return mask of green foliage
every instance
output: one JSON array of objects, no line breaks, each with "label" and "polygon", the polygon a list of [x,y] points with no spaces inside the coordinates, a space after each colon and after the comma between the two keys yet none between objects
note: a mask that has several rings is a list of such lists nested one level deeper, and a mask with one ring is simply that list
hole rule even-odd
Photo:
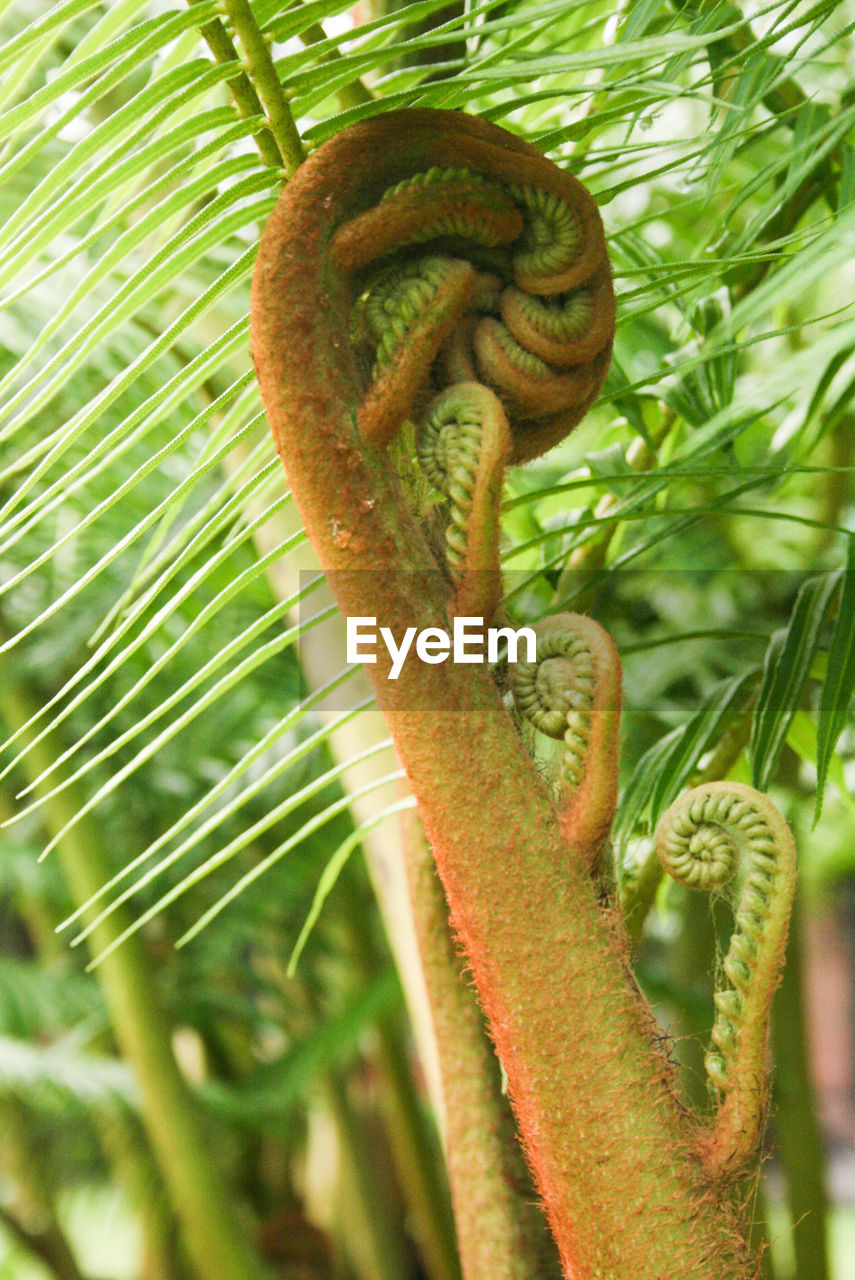
[{"label": "green foliage", "polygon": [[[511,579],[509,601],[525,616],[576,598],[569,558],[602,549],[609,572],[633,565],[632,581],[676,572],[799,569],[808,553],[818,569],[842,562],[834,527],[845,523],[847,461],[830,470],[835,438],[844,432],[853,327],[839,275],[848,257],[847,142],[855,109],[845,99],[847,6],[768,6],[758,36],[735,8],[630,4],[615,21],[604,4],[483,6],[422,35],[399,38],[439,6],[409,5],[302,48],[293,39],[336,6],[258,7],[296,118],[310,146],[342,124],[392,104],[465,105],[522,130],[581,169],[603,205],[621,298],[615,368],[598,411],[567,445],[519,479],[508,515],[509,569],[526,568],[525,588]],[[5,56],[19,77],[0,122],[16,148],[5,157],[3,190],[14,195],[0,257],[0,280],[12,285],[2,303],[5,504],[0,515],[0,544],[7,573],[5,616],[25,663],[56,671],[37,729],[70,728],[68,759],[98,805],[139,785],[158,761],[229,716],[224,706],[288,654],[298,632],[281,626],[298,601],[271,598],[266,575],[278,552],[258,556],[251,539],[262,521],[288,506],[245,361],[246,290],[255,237],[279,185],[250,144],[260,117],[236,118],[225,89],[236,68],[211,64],[193,29],[215,16],[213,6],[166,10],[73,4],[40,13],[22,30],[17,6],[8,10]],[[818,689],[810,664],[825,647],[831,588],[817,583],[822,596],[801,636],[806,597],[771,610],[766,655],[753,644],[752,667],[765,663],[750,748],[758,781],[767,784],[794,710]],[[223,778],[127,865],[165,871],[211,834],[213,821],[236,817],[263,785],[220,799],[262,752],[295,733],[321,741],[310,701],[264,731]],[[826,761],[841,730],[853,684],[838,627],[833,719],[825,692],[821,748]],[[714,740],[701,736],[681,759],[658,748],[657,812]],[[468,32],[459,63],[435,80],[413,66],[417,52],[448,43],[459,29]],[[740,673],[713,661],[692,685],[693,717],[714,715],[716,680]],[[375,98],[336,113],[332,99],[356,74],[369,77]],[[656,447],[656,468],[626,466],[625,449],[635,431]],[[270,785],[303,754],[290,748],[266,774]],[[835,515],[822,509],[823,472],[839,491]],[[627,648],[650,639],[650,620],[621,636]],[[732,629],[759,632],[757,599],[749,625],[734,611]],[[709,616],[698,623],[726,643],[728,632]],[[673,711],[662,706],[644,705],[666,729]],[[302,553],[295,526],[281,553]]]},{"label": "green foliage", "polygon": [[[325,692],[347,693],[350,673],[331,671],[328,690],[305,691],[296,649],[327,616],[313,601],[309,553],[262,415],[248,355],[248,288],[259,231],[280,190],[280,173],[261,159],[254,141],[267,122],[257,107],[235,107],[242,66],[214,60],[198,28],[220,21],[215,3],[11,0],[0,14],[0,608],[3,658],[41,701],[34,723],[7,746],[1,788],[19,818],[7,838],[26,855],[53,845],[21,768],[40,735],[60,734],[65,751],[43,775],[60,793],[75,785],[110,837],[113,877],[96,899],[99,913],[125,902],[150,945],[164,946],[163,995],[205,1041],[209,1060],[253,1090],[250,1060],[287,1026],[275,1089],[352,1059],[351,990],[336,967],[339,925],[362,874],[348,859],[376,820],[354,821],[329,739],[360,710],[341,701],[332,722],[318,712]],[[610,381],[590,418],[550,456],[508,477],[504,521],[508,611],[522,623],[562,607],[588,608],[612,631],[625,658],[624,783],[616,846],[636,853],[679,788],[721,756],[727,770],[784,791],[797,820],[823,805],[851,836],[835,859],[815,858],[829,877],[852,876],[851,699],[855,682],[851,488],[855,334],[850,247],[855,233],[854,6],[847,0],[747,5],[655,0],[495,0],[451,11],[445,0],[376,7],[355,31],[345,2],[253,5],[307,149],[350,122],[396,106],[435,106],[479,112],[534,141],[583,178],[602,206],[618,292],[618,332]],[[7,1037],[57,1036],[99,1014],[97,996],[79,971],[64,989],[18,952],[0,966],[0,1028]],[[53,1073],[56,1090],[83,1097],[76,1058],[6,1040],[0,1048],[0,1084],[30,1098]],[[89,933],[61,888],[52,891],[52,918]],[[268,976],[299,958],[302,997]],[[21,916],[21,887],[1,871],[5,910]],[[294,586],[283,592],[274,573],[284,563]],[[170,945],[196,938],[177,958]]]}]

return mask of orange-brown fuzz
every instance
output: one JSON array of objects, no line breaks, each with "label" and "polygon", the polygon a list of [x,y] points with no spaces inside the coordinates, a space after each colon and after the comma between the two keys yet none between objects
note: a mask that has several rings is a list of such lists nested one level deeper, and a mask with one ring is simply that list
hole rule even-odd
[{"label": "orange-brown fuzz", "polygon": [[[600,912],[584,860],[569,859],[555,807],[483,667],[406,664],[398,682],[387,681],[388,667],[380,660],[369,671],[419,805],[451,909],[508,1080],[518,1126],[569,1280],[748,1280],[754,1268],[725,1197],[712,1190],[691,1147],[690,1129],[675,1096],[670,1069],[654,1046],[652,1021],[638,998],[617,929]],[[253,351],[267,414],[310,537],[344,613],[379,615],[393,631],[448,625],[445,601],[432,553],[409,511],[384,455],[361,438],[356,418],[367,390],[348,340],[352,287],[330,262],[329,244],[338,226],[370,206],[394,183],[432,166],[461,167],[506,181],[531,182],[562,195],[574,182],[530,146],[486,122],[457,113],[415,111],[387,115],[350,128],[325,145],[298,171],[271,217],[262,240],[251,300]]]},{"label": "orange-brown fuzz", "polygon": [[517,366],[508,359],[500,337],[501,327],[494,319],[486,318],[476,327],[473,344],[479,366],[523,417],[543,414],[551,404],[561,411],[590,401],[592,379],[589,370],[584,366],[563,374],[549,377],[538,377]]},{"label": "orange-brown fuzz", "polygon": [[432,1019],[439,1053],[444,1109],[446,1151],[462,1269],[465,1280],[556,1280],[561,1274],[560,1260],[545,1222],[519,1142],[507,1097],[502,1092],[499,1064],[485,1034],[483,1019],[450,936],[447,905],[421,822],[416,814],[403,815],[402,838],[417,942],[430,998]]},{"label": "orange-brown fuzz", "polygon": [[556,338],[539,328],[526,313],[523,301],[526,295],[519,289],[509,288],[505,290],[501,299],[501,315],[511,333],[525,346],[544,360],[560,367],[592,358],[602,347],[609,332],[613,332],[615,321],[615,304],[607,264],[603,264],[587,284],[591,294],[591,306],[593,321],[582,334],[575,338]]}]

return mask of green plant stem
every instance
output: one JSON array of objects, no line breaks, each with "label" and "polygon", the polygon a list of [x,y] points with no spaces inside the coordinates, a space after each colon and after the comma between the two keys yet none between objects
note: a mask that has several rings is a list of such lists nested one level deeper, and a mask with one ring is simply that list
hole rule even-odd
[{"label": "green plant stem", "polygon": [[[592,585],[581,591],[577,590],[579,575],[599,570],[605,565],[609,548],[620,528],[619,523],[611,523],[600,529],[596,529],[590,538],[572,552],[556,586],[553,608],[564,608],[569,599],[575,611],[585,611],[591,608],[599,578],[595,575]],[[625,456],[626,463],[634,471],[641,474],[653,468],[657,460],[655,451],[666,439],[678,420],[674,411],[663,404],[662,420],[652,439],[653,452],[644,439],[637,437],[628,445]],[[609,516],[622,499],[608,492],[603,495],[596,509],[596,516],[602,518]]]},{"label": "green plant stem", "polygon": [[[334,95],[342,111],[374,101],[374,94],[359,77],[334,90]],[[306,48],[328,40],[327,34],[320,22],[313,22],[298,33],[298,37]],[[338,49],[333,48],[317,55],[316,63],[334,65],[342,59]]]},{"label": "green plant stem", "polygon": [[16,1237],[54,1273],[58,1280],[84,1280],[68,1241],[59,1223],[44,1157],[44,1150],[36,1139],[30,1117],[17,1099],[8,1096],[0,1101],[0,1124],[3,1165],[12,1175],[18,1191],[19,1213],[6,1208],[3,1212],[3,1221]]},{"label": "green plant stem", "polygon": [[828,1205],[823,1168],[824,1162],[822,1138],[816,1116],[815,1090],[811,1076],[805,1021],[802,960],[801,906],[797,895],[792,916],[783,979],[773,1007],[772,1043],[775,1066],[774,1086],[777,1145],[786,1176],[796,1267],[796,1280],[826,1280],[829,1274],[826,1232]]},{"label": "green plant stem", "polygon": [[[429,35],[448,22],[463,15],[464,7],[462,0],[451,0],[448,4],[401,28],[397,36],[397,43],[404,45],[404,54],[393,63],[396,68],[424,68],[427,73],[423,83],[436,81],[455,75],[456,65],[463,64],[466,51],[466,35],[460,26],[442,45],[433,45],[410,51],[405,48],[408,41]],[[406,7],[407,0],[362,0],[371,20],[402,10]]]},{"label": "green plant stem", "polygon": [[[366,831],[362,843],[374,892],[401,977],[422,1067],[427,1074],[430,1096],[435,1102],[439,1096],[436,1055],[422,978],[410,923],[410,911],[397,843],[391,821]],[[406,1187],[418,1225],[414,1230],[428,1257],[435,1259],[436,1273],[453,1275],[457,1267],[453,1222],[449,1221],[447,1199],[426,1146],[424,1127],[411,1112],[412,1086],[407,1067],[404,1075],[391,1069],[388,1075],[391,1135],[398,1160],[413,1171]],[[329,659],[344,649],[344,621],[337,616],[313,633],[314,638],[301,655],[302,670],[311,689],[323,687],[338,671]],[[389,736],[386,726],[377,710],[367,710],[331,734],[328,745],[334,759],[344,762],[372,742],[382,742]],[[279,600],[291,598],[300,586],[300,571],[314,576],[317,568],[309,548],[303,548],[299,567],[289,558],[282,558],[267,571],[271,589]],[[260,555],[266,555],[300,528],[294,505],[276,513],[255,531],[254,540]],[[395,763],[390,752],[350,768],[345,775],[346,789],[358,792],[371,778],[387,775]],[[388,786],[360,797],[353,805],[353,822],[368,821],[394,798]],[[353,927],[350,931],[350,944],[360,952],[361,962],[370,967],[366,945]],[[226,469],[238,464],[243,455],[236,450]],[[247,519],[254,519],[261,512],[253,506],[247,508]],[[352,688],[350,696],[356,702],[368,691],[360,686],[358,696]]]},{"label": "green plant stem", "polygon": [[855,436],[855,415],[846,412],[832,425],[830,445],[831,455],[829,471],[825,477],[820,496],[821,507],[817,517],[822,527],[817,531],[817,544],[813,553],[814,563],[819,562],[838,537],[835,528],[845,520],[844,513],[850,501],[852,482],[852,474],[849,470],[853,453],[853,440]]},{"label": "green plant stem", "polygon": [[402,1191],[412,1206],[413,1230],[423,1255],[425,1269],[431,1280],[459,1280],[460,1272],[454,1223],[447,1187],[435,1160],[440,1151],[431,1152],[426,1142],[419,1102],[398,1030],[385,1018],[378,1026],[378,1063],[382,1086],[383,1103],[388,1119],[389,1136],[402,1184]]},{"label": "green plant stem", "polygon": [[[152,979],[150,962],[138,937],[132,937],[103,961],[98,971],[116,1035],[124,1055],[137,1076],[143,1100],[143,1120],[157,1156],[198,1280],[260,1280],[267,1274],[244,1233],[206,1141],[202,1113],[174,1058],[168,1025],[162,1011]],[[112,870],[99,828],[90,816],[68,829],[56,847],[75,904],[84,905],[109,878]],[[25,758],[28,775],[33,780],[55,763],[62,750],[51,733],[36,743],[25,727],[39,709],[31,695],[14,682],[7,668],[0,690],[0,713],[9,733],[21,731],[22,745],[32,745]],[[71,785],[58,795],[47,797],[49,786],[41,783],[36,790],[45,797],[45,823],[51,832],[59,832],[83,806],[83,799]],[[98,926],[91,937],[95,954],[109,946],[130,923],[124,911],[117,911]]]},{"label": "green plant stem", "polygon": [[[439,1071],[425,985],[413,934],[412,915],[394,821],[390,820],[369,827],[361,842],[372,886],[392,953],[401,977],[411,1023],[432,1103],[440,1111]],[[393,783],[365,792],[367,784],[387,776],[396,766],[391,742],[387,751],[346,767],[341,780],[346,791],[357,795],[350,808],[354,824],[371,823],[382,810],[401,796]],[[345,627],[343,618],[336,615],[311,633],[312,639],[300,652],[301,668],[310,690],[322,689],[339,671],[338,655],[345,651]],[[343,764],[370,745],[388,742],[388,728],[379,712],[370,706],[346,723],[334,728],[328,738],[328,747],[334,759]],[[316,576],[321,569],[308,543],[296,556],[281,557],[269,566],[266,576],[275,598],[282,601],[294,598],[300,587],[302,575]],[[252,538],[259,556],[265,556],[302,529],[295,503],[278,510],[256,528]],[[371,690],[362,672],[350,685],[350,702],[357,705]],[[231,475],[246,457],[242,448],[235,448],[226,459],[225,470]],[[256,522],[266,508],[252,500],[243,507],[247,523]],[[320,712],[328,722],[336,719],[335,708]],[[290,614],[291,624],[299,622],[299,609]]]},{"label": "green plant stem", "polygon": [[[422,1112],[422,1104],[417,1094],[400,1029],[397,1011],[378,1020],[377,1064],[382,1083],[381,1096],[391,1147],[404,1197],[408,1201],[413,1233],[419,1245],[429,1280],[459,1280],[460,1272],[455,1225],[448,1186],[442,1175],[442,1157],[435,1129],[430,1132]],[[378,977],[379,961],[364,923],[357,921],[351,907],[343,920],[348,950],[353,957],[355,969],[369,981]],[[368,918],[367,908],[359,916]]]},{"label": "green plant stem", "polygon": [[[140,1207],[143,1260],[141,1274],[144,1280],[190,1280],[186,1269],[177,1257],[176,1223],[163,1187],[163,1181],[146,1138],[135,1118],[120,1112],[114,1114],[96,1110],[91,1117],[103,1150],[119,1181],[124,1184],[133,1203]],[[67,946],[55,931],[59,920],[42,898],[27,890],[19,889],[15,903],[41,967],[56,965],[68,957]],[[15,811],[5,791],[0,790],[0,824],[14,821]],[[31,1177],[36,1175],[37,1149],[33,1157],[27,1157],[26,1163]],[[8,1145],[8,1127],[3,1125],[4,1144]],[[46,1185],[47,1179],[42,1175],[42,1183]]]},{"label": "green plant stem", "polygon": [[290,178],[305,158],[305,150],[275,68],[267,41],[257,23],[248,0],[223,0],[231,25],[241,44],[249,76],[263,105],[273,134],[281,154],[286,178]]},{"label": "green plant stem", "polygon": [[126,1187],[130,1200],[138,1209],[141,1219],[141,1258],[140,1271],[142,1280],[195,1280],[188,1267],[186,1251],[181,1245],[178,1226],[160,1168],[153,1154],[146,1134],[134,1116],[106,1113],[96,1115],[95,1120],[101,1146],[118,1178]]},{"label": "green plant stem", "polygon": [[[793,230],[809,207],[819,199],[827,199],[834,186],[835,168],[843,156],[839,144],[806,177],[777,212],[764,231],[763,241],[771,243]],[[757,38],[746,19],[738,29],[720,37],[714,30],[710,31],[708,57],[714,80],[727,80],[731,67],[736,75],[742,54],[756,49]],[[800,108],[808,104],[809,99],[795,80],[782,77],[763,94],[762,100],[767,109],[790,129],[795,129]],[[742,14],[737,5],[716,0],[671,0],[677,10],[697,19],[709,15],[716,18],[722,27],[741,21]],[[742,298],[762,281],[774,264],[777,254],[772,254],[767,260],[736,267],[728,276],[734,298]]]},{"label": "green plant stem", "polygon": [[66,1246],[58,1251],[51,1232],[36,1231],[28,1228],[8,1209],[0,1204],[0,1223],[12,1237],[45,1266],[59,1280],[83,1280],[71,1255],[65,1253]]},{"label": "green plant stem", "polygon": [[[756,48],[757,40],[748,21],[743,19],[741,28],[720,37],[713,28],[710,32],[709,54],[711,66],[716,74],[721,74],[724,68],[737,62],[740,54]],[[807,101],[803,89],[790,77],[780,79],[763,94],[763,102],[774,115],[789,116]],[[675,9],[692,17],[699,18],[706,14],[718,18],[720,26],[729,26],[741,20],[743,16],[737,5],[731,2],[723,3],[718,0],[671,0]]]},{"label": "green plant stem", "polygon": [[378,1163],[370,1151],[368,1136],[348,1097],[343,1081],[337,1076],[332,1076],[323,1090],[323,1097],[334,1123],[339,1147],[340,1171],[341,1215],[345,1220],[348,1249],[361,1280],[410,1280],[410,1269],[403,1232],[391,1213],[388,1198],[384,1197],[377,1178]]},{"label": "green plant stem", "polygon": [[[239,54],[223,24],[218,18],[199,25],[199,30],[219,65],[235,64],[236,69],[240,66]],[[246,119],[264,115],[264,108],[250,80],[242,70],[238,70],[228,81],[228,89],[240,117]],[[252,133],[263,162],[272,168],[281,169],[285,162],[277,141],[269,127],[265,125]]]},{"label": "green plant stem", "polygon": [[[808,175],[787,200],[779,208],[764,229],[763,239],[766,244],[773,244],[776,240],[783,239],[795,229],[802,217],[815,202],[827,197],[833,176],[830,165],[824,163],[814,172]],[[725,274],[725,280],[730,285],[733,301],[740,301],[765,279],[783,250],[767,250],[768,256],[756,262],[744,264]]]}]

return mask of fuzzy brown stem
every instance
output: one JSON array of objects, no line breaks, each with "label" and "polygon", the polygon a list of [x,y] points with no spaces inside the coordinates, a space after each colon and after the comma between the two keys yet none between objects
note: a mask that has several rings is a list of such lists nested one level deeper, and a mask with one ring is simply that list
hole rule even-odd
[{"label": "fuzzy brown stem", "polygon": [[508,1099],[502,1094],[499,1064],[489,1044],[482,1016],[450,934],[446,902],[419,816],[410,812],[402,818],[402,836],[417,939],[429,994],[441,1068],[446,1151],[464,1280],[557,1280],[561,1273],[559,1260],[544,1221],[519,1143]]},{"label": "fuzzy brown stem", "polygon": [[[590,849],[568,846],[546,785],[524,748],[492,682],[482,668],[406,664],[397,682],[388,681],[389,665],[380,653],[369,673],[420,807],[450,906],[505,1070],[520,1131],[569,1280],[655,1280],[747,1280],[754,1267],[729,1207],[707,1183],[675,1094],[671,1069],[654,1045],[655,1030],[628,971],[618,925],[600,912],[588,871]],[[448,627],[447,600],[432,552],[407,507],[384,454],[360,436],[356,417],[367,389],[348,339],[353,292],[329,259],[334,231],[403,178],[437,165],[469,168],[503,182],[520,182],[575,198],[574,183],[532,147],[483,121],[455,113],[420,111],[390,115],[353,127],[322,148],[298,171],[264,232],[253,289],[253,351],[268,417],[311,539],[345,615],[377,615],[399,637],[407,627]],[[557,438],[557,422],[532,430],[516,455],[531,456]],[[587,209],[585,234],[600,224],[595,210]]]}]

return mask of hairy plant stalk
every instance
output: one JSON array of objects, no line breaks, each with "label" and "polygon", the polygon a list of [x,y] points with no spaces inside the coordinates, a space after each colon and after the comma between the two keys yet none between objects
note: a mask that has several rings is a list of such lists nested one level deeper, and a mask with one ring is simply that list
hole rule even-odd
[{"label": "hairy plant stalk", "polygon": [[[116,1037],[141,1086],[143,1120],[163,1175],[191,1262],[200,1280],[262,1280],[267,1274],[245,1235],[209,1148],[199,1107],[174,1058],[168,1026],[159,1003],[149,961],[138,938],[133,935],[103,961],[98,971]],[[78,906],[87,902],[110,877],[111,871],[97,825],[88,817],[68,827],[56,846],[71,895]],[[6,675],[0,687],[0,715],[10,733],[20,731],[37,712],[31,698]],[[71,786],[45,799],[45,820],[52,833],[62,830],[83,807],[82,799]],[[25,764],[32,779],[47,771],[61,752],[50,733],[30,745]],[[114,941],[130,923],[124,912],[116,911],[95,928],[91,942],[96,953]],[[47,793],[50,783],[36,788]]]},{"label": "hairy plant stalk", "polygon": [[[712,1189],[675,1094],[672,1070],[655,1046],[655,1030],[628,971],[618,922],[600,911],[591,875],[591,834],[561,821],[548,785],[530,759],[489,676],[466,666],[409,664],[394,684],[381,653],[371,678],[420,807],[450,905],[505,1070],[522,1137],[568,1278],[646,1280],[666,1274],[686,1280],[746,1280],[754,1267],[724,1193]],[[487,123],[457,114],[425,111],[390,115],[349,129],[319,151],[296,174],[264,233],[253,290],[253,350],[267,412],[310,537],[346,616],[380,615],[392,632],[448,626],[448,590],[428,539],[414,520],[381,444],[429,391],[431,368],[466,320],[479,283],[473,268],[468,282],[458,245],[475,239],[478,263],[486,259],[536,298],[590,287],[607,268],[597,210],[581,188],[529,146]],[[595,354],[573,352],[564,369],[504,335],[501,321],[476,317],[463,354],[508,408],[514,460],[545,450],[577,421],[595,395],[608,363],[608,327]],[[451,265],[423,289],[424,305],[372,375],[351,346],[353,308],[372,263],[410,246],[426,229],[450,251]],[[596,761],[594,793],[613,788],[614,760]],[[564,302],[535,309],[535,328],[567,317]],[[546,267],[532,244],[545,225],[552,247]]]},{"label": "hairy plant stalk", "polygon": [[464,1280],[550,1280],[561,1275],[560,1263],[540,1209],[519,1142],[508,1098],[502,1093],[499,1063],[488,1041],[484,1021],[450,933],[446,901],[420,819],[412,813],[402,818],[402,833],[418,943],[426,978],[439,1053],[442,1085],[446,1155],[453,1197]]}]

